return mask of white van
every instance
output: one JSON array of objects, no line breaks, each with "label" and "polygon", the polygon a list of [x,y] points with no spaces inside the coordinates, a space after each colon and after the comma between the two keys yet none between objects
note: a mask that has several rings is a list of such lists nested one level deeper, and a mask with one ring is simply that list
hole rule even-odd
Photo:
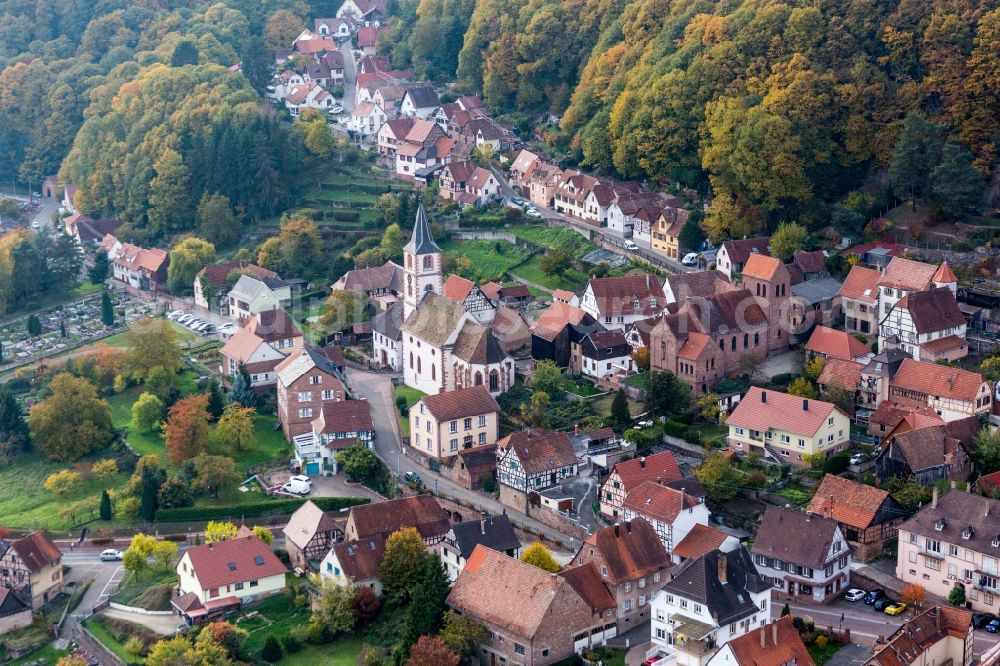
[{"label": "white van", "polygon": [[631,240],[625,240],[623,244],[624,249],[628,251],[638,251],[639,247]]},{"label": "white van", "polygon": [[308,495],[311,489],[311,484],[303,482],[302,480],[294,478],[280,487],[283,492],[303,496]]}]

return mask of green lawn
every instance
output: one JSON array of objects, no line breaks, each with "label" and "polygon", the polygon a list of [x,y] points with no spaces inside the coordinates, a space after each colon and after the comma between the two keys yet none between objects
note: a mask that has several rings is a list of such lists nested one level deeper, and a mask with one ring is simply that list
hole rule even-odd
[{"label": "green lawn", "polygon": [[697,432],[702,439],[708,439],[714,442],[719,442],[724,440],[728,434],[728,426],[717,424],[700,424],[689,427],[689,432]]},{"label": "green lawn", "polygon": [[127,574],[112,600],[119,603],[129,604],[151,587],[167,583],[176,584],[177,577],[173,567],[166,571],[162,570],[158,565],[150,563],[150,569],[144,572],[138,577],[131,573]]},{"label": "green lawn", "polygon": [[[405,398],[407,406],[411,406],[425,394],[418,390],[404,385],[395,386],[395,396],[397,400],[401,396]],[[401,437],[408,437],[410,433],[409,430],[409,420],[408,416],[403,416],[399,414],[398,408],[396,408],[396,412],[398,419]]]},{"label": "green lawn", "polygon": [[559,247],[573,247],[578,248],[577,254],[585,253],[597,247],[581,234],[571,229],[559,227],[516,227],[511,232],[517,237],[548,249]]},{"label": "green lawn", "polygon": [[639,374],[633,375],[626,378],[625,383],[626,384],[635,388],[644,389],[646,388],[646,376],[644,372]]},{"label": "green lawn", "polygon": [[57,650],[50,644],[10,662],[9,666],[24,666],[30,663],[38,663],[37,660],[46,660],[41,662],[47,666],[53,666],[60,658],[69,654],[67,650]]},{"label": "green lawn", "polygon": [[806,647],[816,666],[823,666],[842,646],[836,642],[830,641],[826,646],[821,647],[814,642]]},{"label": "green lawn", "polygon": [[565,289],[576,292],[581,290],[588,279],[587,275],[580,271],[572,268],[565,273],[562,277],[546,275],[542,270],[540,265],[542,254],[536,254],[527,261],[511,269],[511,274],[526,280],[551,289]]},{"label": "green lawn", "polygon": [[562,388],[566,391],[584,397],[596,395],[602,392],[592,383],[581,377],[566,377],[563,382]]},{"label": "green lawn", "polygon": [[358,662],[364,643],[360,637],[344,636],[327,645],[308,645],[295,655],[286,654],[277,664],[301,666],[355,666]]},{"label": "green lawn", "polygon": [[482,240],[461,240],[443,244],[442,249],[448,254],[456,258],[461,257],[467,258],[472,264],[472,277],[478,282],[501,279],[511,268],[525,261],[529,256],[527,251],[511,243],[501,240],[496,241]]},{"label": "green lawn", "polygon": [[124,645],[115,638],[101,620],[99,615],[85,621],[84,625],[95,637],[117,656],[127,664],[145,663],[145,658],[140,656],[134,655],[125,650]]}]

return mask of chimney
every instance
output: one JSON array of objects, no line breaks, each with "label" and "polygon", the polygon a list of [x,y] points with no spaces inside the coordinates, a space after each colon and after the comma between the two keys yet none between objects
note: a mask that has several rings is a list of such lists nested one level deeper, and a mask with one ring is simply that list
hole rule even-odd
[{"label": "chimney", "polygon": [[615,523],[614,528],[614,533],[616,538],[620,536],[620,525],[619,523]]},{"label": "chimney", "polygon": [[766,403],[767,396],[766,391],[761,391],[761,401],[762,403]]},{"label": "chimney", "polygon": [[727,583],[727,558],[725,554],[720,552],[717,558],[718,568],[718,577],[720,582],[724,584]]},{"label": "chimney", "polygon": [[809,403],[808,399],[803,399],[802,404],[803,411],[808,411],[809,407]]},{"label": "chimney", "polygon": [[578,435],[580,430],[579,424],[577,423],[578,424],[574,424],[574,435]]},{"label": "chimney", "polygon": [[766,631],[764,627],[761,627],[760,632],[760,645],[762,649],[766,647]]},{"label": "chimney", "polygon": [[645,466],[646,461],[645,457],[641,457],[639,458],[640,468],[645,468]]},{"label": "chimney", "polygon": [[778,627],[776,621],[772,621],[771,625],[772,631],[772,641],[776,647],[778,643]]},{"label": "chimney", "polygon": [[487,515],[485,511],[481,513],[481,534],[485,535],[485,534],[486,519]]},{"label": "chimney", "polygon": [[938,487],[934,486],[932,493],[932,502],[931,504],[932,508],[936,508],[938,503],[939,495]]}]

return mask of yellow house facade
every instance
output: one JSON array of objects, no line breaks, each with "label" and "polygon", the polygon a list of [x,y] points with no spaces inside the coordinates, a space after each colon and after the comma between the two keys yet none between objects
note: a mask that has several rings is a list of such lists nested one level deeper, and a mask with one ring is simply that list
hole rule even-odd
[{"label": "yellow house facade", "polygon": [[687,216],[687,211],[675,208],[665,208],[657,219],[651,237],[651,249],[675,260],[680,258],[679,235]]},{"label": "yellow house facade", "polygon": [[410,446],[425,455],[440,458],[457,455],[460,450],[496,445],[499,431],[499,406],[484,385],[463,389],[459,389],[421,398],[409,410],[410,432]]},{"label": "yellow house facade", "polygon": [[752,386],[749,391],[726,420],[729,430],[728,445],[737,452],[772,457],[779,461],[797,465],[807,465],[810,456],[821,455],[828,458],[850,447],[850,418],[833,404]]}]

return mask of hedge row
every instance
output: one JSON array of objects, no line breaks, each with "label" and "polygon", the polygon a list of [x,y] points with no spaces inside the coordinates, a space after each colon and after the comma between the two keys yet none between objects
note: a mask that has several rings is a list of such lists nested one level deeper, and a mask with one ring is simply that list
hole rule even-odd
[{"label": "hedge row", "polygon": [[336,220],[343,222],[355,222],[360,220],[360,212],[356,210],[346,209],[336,209],[331,212],[331,217]]},{"label": "hedge row", "polygon": [[[162,522],[201,521],[245,517],[256,517],[266,515],[291,514],[308,500],[288,498],[259,502],[236,506],[222,506],[218,507],[208,506],[159,509],[156,513],[156,520]],[[311,500],[324,511],[333,511],[369,502],[368,498],[346,497],[319,497]]]}]

